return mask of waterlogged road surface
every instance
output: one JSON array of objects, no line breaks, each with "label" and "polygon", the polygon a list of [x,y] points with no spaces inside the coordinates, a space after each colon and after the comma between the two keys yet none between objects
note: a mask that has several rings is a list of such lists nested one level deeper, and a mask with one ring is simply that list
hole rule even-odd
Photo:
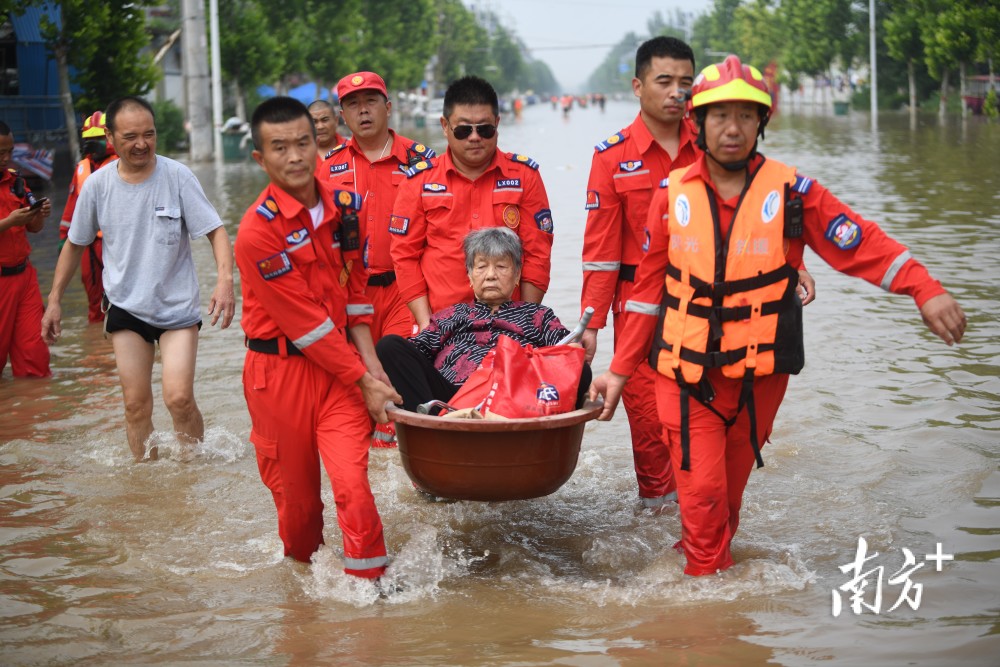
[{"label": "waterlogged road surface", "polygon": [[[337,548],[320,550],[312,567],[282,559],[271,498],[258,479],[240,379],[244,343],[240,329],[203,329],[196,386],[208,427],[206,442],[189,461],[162,432],[159,463],[133,465],[125,442],[120,395],[108,342],[85,319],[82,291],[76,284],[67,296],[64,338],[53,350],[53,379],[31,382],[0,379],[0,658],[4,665],[206,664],[307,665],[831,665],[995,665],[1000,651],[1000,477],[997,473],[1000,339],[996,278],[1000,273],[1000,126],[926,120],[912,132],[905,117],[882,117],[878,136],[868,130],[866,116],[781,116],[772,123],[762,151],[817,179],[910,247],[955,294],[971,317],[966,342],[948,349],[923,328],[913,302],[833,272],[813,254],[806,259],[819,284],[819,298],[806,311],[807,367],[792,383],[762,468],[751,475],[732,569],[717,577],[687,578],[672,546],[680,537],[676,508],[657,515],[638,507],[624,414],[609,424],[588,424],[577,472],[563,489],[542,500],[506,503],[428,503],[416,494],[394,450],[372,450],[371,475],[393,561],[386,578],[400,589],[381,600],[369,584],[343,576]],[[569,322],[577,314],[586,181],[593,145],[629,123],[637,109],[631,102],[610,102],[606,111],[575,109],[567,120],[546,106],[528,108],[519,124],[505,117],[500,144],[541,162],[556,224],[552,287],[546,301]],[[256,164],[196,168],[231,233],[265,181]],[[57,249],[56,214],[33,254],[47,294]],[[215,276],[209,245],[195,244],[206,299]],[[327,488],[327,543],[338,547],[340,538]],[[610,337],[602,333],[597,370],[609,361]],[[861,537],[872,559],[852,570]],[[161,430],[170,423],[158,399],[154,420]],[[443,137],[436,131],[417,136],[442,149]],[[49,192],[61,212],[65,183]],[[928,561],[938,546],[955,560]],[[850,597],[864,584],[866,607]]]}]

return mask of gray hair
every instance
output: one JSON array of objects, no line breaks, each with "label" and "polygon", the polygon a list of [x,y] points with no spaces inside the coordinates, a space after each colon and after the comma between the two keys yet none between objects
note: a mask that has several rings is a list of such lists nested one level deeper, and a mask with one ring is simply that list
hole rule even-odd
[{"label": "gray hair", "polygon": [[463,247],[465,255],[467,272],[471,273],[476,255],[494,259],[505,257],[510,257],[514,265],[515,270],[520,271],[522,267],[522,247],[520,239],[515,232],[505,227],[490,227],[472,231],[464,238]]}]

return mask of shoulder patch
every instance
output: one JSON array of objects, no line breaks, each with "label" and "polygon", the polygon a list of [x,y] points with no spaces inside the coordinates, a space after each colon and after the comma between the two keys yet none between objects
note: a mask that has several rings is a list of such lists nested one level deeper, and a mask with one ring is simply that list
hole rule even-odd
[{"label": "shoulder patch", "polygon": [[332,194],[334,202],[340,209],[351,209],[355,211],[360,211],[363,202],[362,198],[357,193],[347,190],[334,190]]},{"label": "shoulder patch", "polygon": [[539,170],[539,164],[528,156],[521,154],[512,154],[511,159],[515,162],[521,163],[526,165],[535,170]]},{"label": "shoulder patch", "polygon": [[537,227],[542,231],[551,234],[553,233],[553,227],[554,227],[552,218],[551,209],[545,208],[537,212],[534,216]]},{"label": "shoulder patch", "polygon": [[434,149],[419,142],[415,142],[410,146],[409,150],[418,155],[424,156],[426,158],[431,158],[436,157],[436,153]]},{"label": "shoulder patch", "polygon": [[404,236],[407,234],[410,222],[410,218],[394,215],[390,215],[389,232],[393,234]]},{"label": "shoulder patch", "polygon": [[595,150],[602,152],[613,146],[622,142],[626,137],[623,130],[609,137],[595,146]]},{"label": "shoulder patch", "polygon": [[267,221],[271,221],[276,217],[279,210],[276,202],[273,197],[269,196],[257,207],[256,212]]},{"label": "shoulder patch", "polygon": [[660,181],[659,187],[660,189],[664,189],[669,187],[669,178],[665,178]]},{"label": "shoulder patch", "polygon": [[597,190],[587,190],[585,210],[589,210],[598,209],[600,206],[600,201],[599,194]]},{"label": "shoulder patch", "polygon": [[862,240],[862,231],[859,225],[842,213],[829,222],[827,229],[825,233],[825,238],[842,250],[849,250],[858,246]]},{"label": "shoulder patch", "polygon": [[271,280],[292,270],[292,265],[286,252],[280,252],[280,253],[256,262],[259,271],[264,280]]},{"label": "shoulder patch", "polygon": [[412,178],[421,172],[431,168],[433,166],[431,160],[421,160],[415,164],[411,167],[405,172],[408,178]]},{"label": "shoulder patch", "polygon": [[807,177],[797,174],[796,175],[796,180],[792,187],[793,190],[802,194],[807,194],[809,191],[814,181]]},{"label": "shoulder patch", "polygon": [[338,145],[333,148],[324,156],[324,160],[329,158],[346,148],[347,143],[345,142]]}]

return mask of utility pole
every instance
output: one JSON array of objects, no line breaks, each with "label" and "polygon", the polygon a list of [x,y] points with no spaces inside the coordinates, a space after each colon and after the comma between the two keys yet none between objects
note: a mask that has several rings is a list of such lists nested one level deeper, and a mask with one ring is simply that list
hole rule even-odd
[{"label": "utility pole", "polygon": [[222,136],[221,131],[223,122],[221,68],[221,50],[220,45],[218,0],[210,0],[209,4],[210,10],[211,58],[212,106],[212,117],[214,129],[213,134],[213,145],[216,162],[222,162],[223,158]]},{"label": "utility pole", "polygon": [[870,51],[871,107],[871,117],[872,129],[877,131],[878,125],[877,81],[876,52],[876,23],[875,0],[869,0]]},{"label": "utility pole", "polygon": [[187,118],[189,126],[189,154],[191,162],[199,162],[211,159],[213,152],[213,129],[211,119],[210,92],[210,77],[208,67],[204,4],[203,0],[182,0],[182,31],[183,73],[185,82]]}]

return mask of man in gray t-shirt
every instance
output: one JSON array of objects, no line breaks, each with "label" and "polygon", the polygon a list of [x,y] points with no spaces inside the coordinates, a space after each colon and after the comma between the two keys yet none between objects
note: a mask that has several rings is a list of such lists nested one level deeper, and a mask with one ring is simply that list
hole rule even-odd
[{"label": "man in gray t-shirt", "polygon": [[[124,397],[128,443],[137,462],[145,457],[147,440],[153,431],[152,368],[156,342],[160,343],[164,403],[172,416],[174,429],[182,445],[200,441],[205,433],[203,419],[194,398],[193,382],[199,330],[201,326],[199,286],[191,251],[191,239],[209,238],[219,274],[209,306],[213,326],[221,319],[221,328],[229,327],[235,312],[232,247],[222,222],[193,173],[182,164],[157,154],[154,111],[144,99],[126,96],[111,103],[106,112],[107,136],[120,158],[90,176],[81,189],[67,243],[60,254],[46,312],[42,322],[42,337],[51,345],[61,335],[61,299],[87,245],[102,231],[104,241],[105,331],[111,338]],[[149,459],[158,458],[155,446],[149,450]]]}]

